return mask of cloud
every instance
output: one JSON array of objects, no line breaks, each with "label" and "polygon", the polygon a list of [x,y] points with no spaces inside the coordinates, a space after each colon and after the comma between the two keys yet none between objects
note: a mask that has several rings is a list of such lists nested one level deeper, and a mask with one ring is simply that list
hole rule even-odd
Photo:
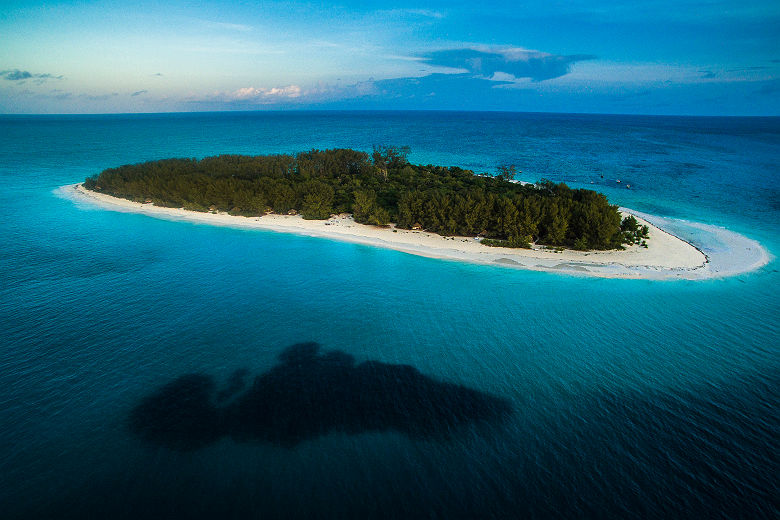
[{"label": "cloud", "polygon": [[18,69],[13,71],[9,70],[0,72],[0,76],[7,80],[14,81],[24,80],[34,77],[31,73],[27,71],[19,71]]},{"label": "cloud", "polygon": [[25,70],[14,69],[12,70],[8,70],[0,71],[0,77],[10,81],[24,81],[30,79],[38,80],[42,82],[48,79],[62,79],[63,75],[55,76],[49,73],[35,74]]},{"label": "cloud", "polygon": [[134,92],[131,95],[131,97],[134,97],[145,94],[149,91],[146,90],[142,90]]},{"label": "cloud", "polygon": [[214,21],[204,20],[202,22],[206,27],[231,31],[248,32],[253,30],[253,27],[249,25],[237,23],[231,23]]},{"label": "cloud", "polygon": [[291,85],[268,88],[252,87],[245,87],[229,92],[215,92],[211,95],[191,97],[182,101],[188,106],[198,106],[203,110],[240,109],[255,109],[262,106],[285,107],[298,107],[306,105],[315,105],[343,100],[362,98],[378,95],[374,80],[369,80],[347,85],[320,83],[304,88],[297,85]]},{"label": "cloud", "polygon": [[90,101],[104,101],[120,95],[116,92],[111,93],[99,94],[88,94],[84,93],[79,95],[78,98]]},{"label": "cloud", "polygon": [[393,100],[401,105],[422,103],[424,107],[428,99],[436,97],[438,103],[449,103],[456,107],[464,98],[479,99],[484,101],[488,99],[505,99],[513,94],[503,94],[497,87],[511,84],[510,81],[490,78],[478,77],[468,74],[454,74],[437,73],[417,78],[400,78],[376,81],[371,83],[371,90],[366,92],[361,98],[372,98],[376,100]]},{"label": "cloud", "polygon": [[303,90],[297,85],[289,85],[282,87],[264,88],[248,87],[240,88],[227,94],[221,95],[226,101],[236,101],[262,103],[270,103],[285,100],[293,99],[301,97]]},{"label": "cloud", "polygon": [[213,26],[229,30],[241,31],[243,32],[252,31],[253,29],[251,26],[243,24],[217,22],[216,22],[212,24]]},{"label": "cloud", "polygon": [[446,15],[440,11],[433,10],[429,9],[406,9],[405,12],[409,14],[423,17],[439,19],[443,19]]},{"label": "cloud", "polygon": [[499,77],[508,77],[503,75],[510,75],[516,78],[528,78],[537,82],[555,78],[565,75],[569,72],[571,65],[579,61],[594,59],[593,55],[569,55],[565,56],[546,53],[539,51],[508,47],[506,48],[468,48],[448,49],[431,52],[424,56],[429,65],[453,68],[485,78],[492,77],[499,73]]},{"label": "cloud", "polygon": [[492,48],[483,47],[441,50],[408,59],[426,64],[428,74],[378,80],[371,79],[351,84],[319,84],[305,87],[294,85],[266,88],[250,86],[227,92],[218,92],[204,98],[191,98],[185,102],[211,108],[222,106],[247,109],[263,105],[271,105],[277,107],[310,105],[315,106],[342,102],[351,103],[376,102],[382,104],[398,102],[402,105],[422,103],[428,107],[434,97],[437,103],[455,107],[465,99],[498,100],[490,105],[491,109],[501,106],[499,102],[513,99],[516,95],[508,91],[530,88],[532,84],[567,75],[571,65],[578,61],[592,59],[590,55],[563,56],[512,47]]},{"label": "cloud", "polygon": [[742,67],[725,69],[725,72],[733,74],[738,73],[751,73],[764,71],[772,69],[771,67],[765,66],[745,66],[747,67]]},{"label": "cloud", "polygon": [[64,91],[60,89],[55,89],[51,91],[51,95],[56,99],[60,100],[64,100],[69,99],[73,97],[73,94],[70,92]]},{"label": "cloud", "polygon": [[446,49],[411,57],[393,57],[421,63],[425,67],[419,75],[376,80],[370,79],[349,84],[336,83],[299,86],[295,84],[272,87],[247,86],[231,91],[223,91],[204,96],[194,96],[182,101],[188,105],[199,105],[203,110],[234,109],[256,109],[264,105],[276,108],[310,106],[329,106],[334,104],[391,106],[448,107],[462,106],[464,99],[479,100],[479,106],[499,110],[503,103],[513,103],[518,97],[528,97],[521,91],[537,89],[540,82],[569,74],[570,68],[575,62],[593,59],[590,55],[558,55],[515,47],[499,47],[477,46],[470,48]]},{"label": "cloud", "polygon": [[745,66],[747,67],[730,68],[717,71],[706,69],[697,71],[702,74],[697,79],[714,79],[722,81],[760,81],[770,79],[772,75],[768,72],[772,68],[767,66]]},{"label": "cloud", "polygon": [[522,78],[518,78],[510,74],[503,72],[496,72],[488,78],[483,78],[495,82],[509,84],[516,84],[521,82]]},{"label": "cloud", "polygon": [[376,13],[384,17],[392,16],[403,17],[417,17],[437,19],[441,19],[445,18],[445,14],[440,11],[429,9],[389,9],[387,10],[381,10]]}]

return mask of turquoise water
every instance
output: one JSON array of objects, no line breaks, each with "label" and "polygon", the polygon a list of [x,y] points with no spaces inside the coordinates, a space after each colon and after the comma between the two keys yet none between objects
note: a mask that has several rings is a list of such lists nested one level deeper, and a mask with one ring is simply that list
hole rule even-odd
[{"label": "turquoise water", "polygon": [[524,181],[545,178],[603,190],[613,202],[650,213],[725,226],[761,242],[773,255],[780,251],[779,119],[693,118],[470,113],[303,113],[46,117],[0,116],[0,349],[0,509],[5,517],[476,517],[777,517],[780,422],[780,302],[776,261],[755,272],[721,280],[663,282],[582,278],[436,260],[353,244],[276,233],[219,228],[94,209],[57,196],[56,190],[110,166],[172,156],[199,157],[219,153],[271,153],[340,146],[369,150],[373,144],[410,145],[414,162],[455,165],[489,172],[499,163],[517,163]]}]

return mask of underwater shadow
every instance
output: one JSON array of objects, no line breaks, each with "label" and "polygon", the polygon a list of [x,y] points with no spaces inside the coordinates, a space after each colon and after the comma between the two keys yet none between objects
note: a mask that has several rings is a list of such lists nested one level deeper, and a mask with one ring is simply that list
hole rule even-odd
[{"label": "underwater shadow", "polygon": [[165,385],[144,399],[132,410],[129,420],[130,430],[148,442],[181,451],[196,450],[228,435],[238,442],[265,442],[290,447],[332,432],[355,434],[373,431],[397,431],[414,438],[446,439],[458,429],[470,424],[502,422],[512,411],[507,400],[457,384],[438,381],[423,374],[411,366],[369,361],[357,364],[351,355],[338,351],[321,352],[318,343],[309,342],[290,346],[279,356],[280,364],[255,378],[250,387],[245,389],[246,370],[237,371],[222,391],[218,392],[213,378],[203,374],[184,375]]}]

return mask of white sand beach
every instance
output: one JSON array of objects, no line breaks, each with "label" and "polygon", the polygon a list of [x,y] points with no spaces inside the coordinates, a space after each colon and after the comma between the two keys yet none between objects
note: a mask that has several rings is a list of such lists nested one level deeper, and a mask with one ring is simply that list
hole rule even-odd
[{"label": "white sand beach", "polygon": [[712,227],[711,233],[716,234],[720,247],[710,255],[706,247],[698,248],[654,225],[650,221],[662,220],[621,207],[623,215],[633,214],[641,224],[648,224],[650,231],[647,249],[636,244],[621,251],[556,251],[538,245],[529,250],[485,246],[473,237],[446,237],[422,231],[377,227],[356,223],[350,215],[342,214],[326,220],[306,220],[299,216],[269,214],[261,217],[234,216],[224,213],[206,213],[139,203],[87,190],[80,184],[61,187],[60,194],[76,201],[88,203],[108,210],[138,213],[158,218],[213,225],[291,233],[344,241],[392,249],[421,256],[514,268],[561,272],[578,275],[618,278],[674,279],[703,279],[735,275],[759,268],[770,260],[770,255],[757,242],[727,230]]}]

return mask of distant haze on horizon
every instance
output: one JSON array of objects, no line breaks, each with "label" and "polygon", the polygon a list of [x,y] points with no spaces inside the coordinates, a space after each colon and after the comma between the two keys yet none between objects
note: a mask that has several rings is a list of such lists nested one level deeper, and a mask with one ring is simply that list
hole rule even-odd
[{"label": "distant haze on horizon", "polygon": [[451,2],[396,2],[391,6],[375,1],[327,3],[218,1],[206,3],[172,0],[168,2],[113,0],[45,2],[9,0],[0,11],[0,113],[98,113],[313,109],[448,110],[480,110],[688,115],[780,115],[780,4],[776,0],[751,2],[654,0],[614,2],[557,1],[491,2],[489,6]]}]

